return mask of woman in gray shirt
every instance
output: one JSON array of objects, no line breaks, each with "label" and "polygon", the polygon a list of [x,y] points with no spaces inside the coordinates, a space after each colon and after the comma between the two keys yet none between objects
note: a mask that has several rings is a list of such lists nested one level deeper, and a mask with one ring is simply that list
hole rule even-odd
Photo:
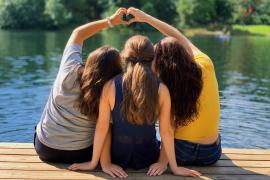
[{"label": "woman in gray shirt", "polygon": [[65,48],[58,73],[50,93],[47,103],[40,120],[36,128],[35,138],[34,142],[36,150],[40,158],[45,161],[71,163],[89,161],[92,157],[93,137],[98,113],[99,101],[104,83],[121,72],[120,54],[117,50],[109,46],[104,46],[90,53],[84,66],[81,57],[83,42],[87,39],[103,29],[116,24],[127,24],[121,18],[124,13],[125,9],[120,8],[114,15],[109,18],[93,22],[80,26],[73,31]]}]

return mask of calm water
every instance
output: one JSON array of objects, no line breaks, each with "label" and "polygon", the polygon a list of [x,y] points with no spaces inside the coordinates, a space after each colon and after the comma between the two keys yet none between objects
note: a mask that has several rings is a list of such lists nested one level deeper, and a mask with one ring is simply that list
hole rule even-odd
[{"label": "calm water", "polygon": [[[221,103],[221,123],[220,127],[223,140],[223,147],[230,147],[270,148],[270,37],[238,36],[240,37],[192,37],[193,42],[213,59],[219,84]],[[62,52],[69,35],[69,31],[61,32],[28,32],[0,31],[0,138],[0,142],[31,142],[35,124],[38,122],[47,99],[52,84],[57,72]],[[104,44],[110,44],[118,48],[122,47],[123,42],[127,39],[130,34],[124,33],[106,32],[95,36],[86,43],[84,50],[84,58],[88,52]],[[153,42],[157,41],[161,38],[160,34],[151,33],[150,36]]]}]

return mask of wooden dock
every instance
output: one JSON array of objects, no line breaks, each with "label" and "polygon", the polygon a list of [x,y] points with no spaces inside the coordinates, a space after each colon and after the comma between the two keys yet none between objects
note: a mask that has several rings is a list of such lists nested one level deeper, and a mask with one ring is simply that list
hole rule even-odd
[{"label": "wooden dock", "polygon": [[[48,164],[41,161],[35,151],[32,144],[28,143],[0,143],[0,179],[78,179],[113,179],[99,170],[92,172],[73,172],[66,169],[68,165],[66,164]],[[223,148],[223,154],[220,160],[215,165],[208,167],[192,167],[200,172],[204,175],[199,179],[236,179],[255,180],[270,179],[270,150],[250,149],[233,149]],[[142,180],[147,179],[159,180],[164,179],[192,179],[194,178],[189,178],[173,176],[170,172],[166,172],[164,175],[156,177],[149,177],[145,175],[146,170],[136,171],[132,170],[128,170],[129,175],[128,179],[138,179]]]}]

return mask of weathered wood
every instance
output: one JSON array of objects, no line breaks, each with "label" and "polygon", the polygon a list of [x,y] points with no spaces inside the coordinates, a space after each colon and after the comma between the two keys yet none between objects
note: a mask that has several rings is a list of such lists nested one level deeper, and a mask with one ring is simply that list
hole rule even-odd
[{"label": "weathered wood", "polygon": [[[95,179],[93,180],[104,179],[115,179],[108,176],[103,173],[95,172],[97,173],[70,172],[72,171],[59,172],[57,171],[28,171],[8,170],[3,170],[5,171],[1,171],[0,178],[3,179],[40,179],[67,179],[65,180],[74,179],[86,179],[90,180]],[[153,177],[149,177],[144,174],[134,174],[130,173],[129,175],[129,179],[137,180],[148,180],[152,179],[159,180],[169,179],[172,180],[179,180],[179,179],[183,180],[204,179],[216,179],[237,180],[241,179],[246,180],[268,180],[270,176],[258,175],[209,175],[205,175],[199,178],[178,177],[167,174],[160,176]]]},{"label": "weathered wood", "polygon": [[[236,160],[241,160],[246,159],[244,160],[265,161],[270,161],[270,155],[266,154],[243,154],[235,153],[237,154],[230,153],[228,154],[223,154],[221,157],[222,160],[229,160],[227,159]],[[0,149],[0,154],[5,155],[16,155],[33,156],[37,156],[36,151],[33,149],[12,149],[2,148],[4,149]]]},{"label": "weathered wood", "polygon": [[[210,167],[192,167],[192,169],[196,169],[204,174],[232,174],[244,174],[248,175],[253,174],[262,174],[269,175],[270,169],[270,168],[249,168],[231,167],[217,167],[214,166]],[[67,164],[55,164],[35,163],[12,163],[12,165],[9,161],[8,163],[2,163],[4,162],[0,163],[0,170],[18,170],[35,171],[39,171],[43,170],[50,171],[62,171],[60,170],[66,171],[68,166]],[[143,173],[143,174],[147,172],[147,168],[143,170],[138,171],[132,170],[128,170],[129,173]],[[99,172],[101,170],[94,170]],[[170,174],[170,171],[166,172]]]},{"label": "weathered wood", "polygon": [[[239,174],[246,175],[252,174],[255,175],[257,174],[270,175],[270,168],[252,168],[248,167],[244,168],[235,166],[236,167],[225,167],[221,168],[221,167],[212,166],[207,168],[203,167],[191,167],[194,169],[199,171],[204,174],[209,174],[222,175],[231,174],[235,175]],[[1,162],[0,165],[0,170],[15,170],[36,171],[44,171],[42,170],[49,171],[58,171],[62,170],[63,171],[67,171],[67,169],[68,165],[64,164],[56,164],[36,163],[29,163],[5,162]],[[140,171],[131,171],[131,170],[128,172],[138,173],[142,173],[147,171],[148,170]]]},{"label": "weathered wood", "polygon": [[[232,167],[236,166],[247,167],[270,167],[270,161],[258,161],[240,160],[220,160],[213,166],[220,167]],[[43,163],[39,158],[38,156],[33,156],[15,155],[0,155],[0,162],[12,162],[31,163]]]},{"label": "weathered wood", "polygon": [[[74,172],[67,170],[68,164],[48,164],[41,161],[37,155],[32,144],[22,143],[0,143],[0,179],[111,179],[109,176],[103,173],[98,169],[92,172]],[[270,150],[266,149],[261,150],[259,149],[236,149],[224,148],[221,159],[214,165],[207,167],[193,167],[191,168],[200,171],[203,175],[200,179],[245,179],[249,180],[258,179],[270,179]],[[132,170],[127,170],[129,175],[129,179],[138,179],[143,180],[154,179],[158,180],[165,179],[192,179],[189,178],[173,176],[169,170],[164,175],[157,177],[150,177],[146,176],[147,169],[138,171]]]}]

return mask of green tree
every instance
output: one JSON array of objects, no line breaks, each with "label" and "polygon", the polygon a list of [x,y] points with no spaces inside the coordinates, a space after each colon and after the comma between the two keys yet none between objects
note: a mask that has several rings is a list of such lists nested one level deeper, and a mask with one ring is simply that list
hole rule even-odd
[{"label": "green tree", "polygon": [[234,17],[236,23],[247,24],[270,24],[270,1],[268,0],[242,0],[237,2],[237,10]]},{"label": "green tree", "polygon": [[62,26],[66,26],[71,18],[72,15],[71,12],[68,12],[65,6],[61,0],[46,0],[45,10],[46,20],[47,28],[57,28]]},{"label": "green tree", "polygon": [[102,14],[105,10],[109,8],[109,5],[108,0],[78,0],[74,1],[68,0],[62,0],[62,1],[68,12],[71,12],[72,16],[72,21],[70,22],[78,24],[79,23],[85,23],[85,22],[97,19],[100,19]]},{"label": "green tree", "polygon": [[0,0],[0,27],[3,28],[11,28],[16,29],[14,28],[21,29],[38,27],[42,24],[43,18],[43,14],[45,5],[44,0]]},{"label": "green tree", "polygon": [[216,16],[215,5],[215,1],[213,0],[179,0],[178,4],[177,5],[177,9],[179,13],[181,22],[181,25],[188,25],[195,26],[202,25],[206,25],[210,23],[212,23]]},{"label": "green tree", "polygon": [[233,21],[233,16],[235,11],[235,7],[236,5],[234,0],[215,0],[215,8],[216,16],[215,21],[220,24],[231,24]]}]

